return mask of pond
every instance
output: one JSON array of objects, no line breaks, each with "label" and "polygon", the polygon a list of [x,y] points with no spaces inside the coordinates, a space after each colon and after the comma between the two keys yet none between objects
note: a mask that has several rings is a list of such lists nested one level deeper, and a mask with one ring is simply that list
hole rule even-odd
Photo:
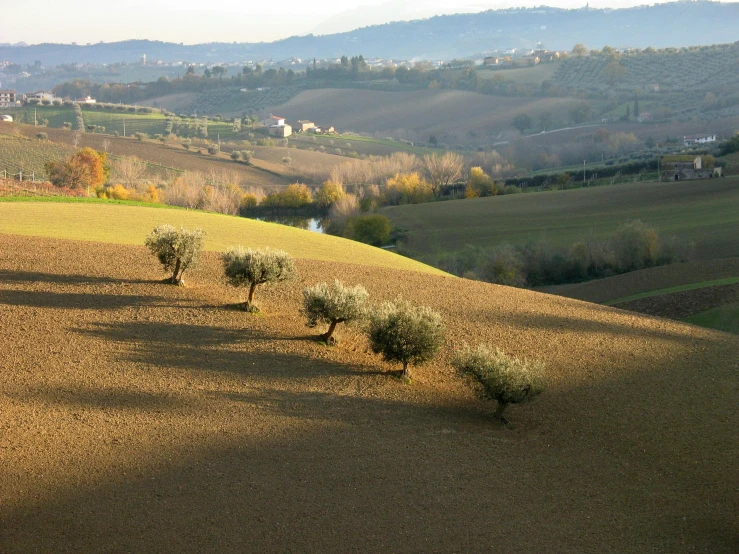
[{"label": "pond", "polygon": [[320,233],[325,233],[324,229],[327,223],[327,219],[306,217],[302,216],[280,215],[271,215],[267,216],[261,216],[253,219],[291,226],[310,231]]}]

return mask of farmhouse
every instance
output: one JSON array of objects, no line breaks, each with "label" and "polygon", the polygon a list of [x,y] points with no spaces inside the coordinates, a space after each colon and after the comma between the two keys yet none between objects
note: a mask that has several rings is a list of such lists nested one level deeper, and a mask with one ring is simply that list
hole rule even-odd
[{"label": "farmhouse", "polygon": [[662,171],[660,177],[660,181],[673,181],[688,180],[707,179],[722,176],[722,171],[720,167],[716,167],[702,168],[702,156],[678,155],[662,157]]},{"label": "farmhouse", "polygon": [[80,103],[93,104],[97,102],[96,99],[89,96],[85,96],[87,97],[75,99],[74,102]]},{"label": "farmhouse", "polygon": [[315,123],[312,122],[308,120],[298,120],[297,122],[297,126],[296,128],[297,132],[303,132],[307,131],[316,127]]},{"label": "farmhouse", "polygon": [[263,126],[269,127],[274,126],[285,126],[285,118],[277,116],[271,114],[261,122]]},{"label": "farmhouse", "polygon": [[268,127],[268,131],[271,136],[275,136],[283,138],[287,137],[292,135],[292,126],[284,124],[284,119],[283,124],[279,125],[271,125]]},{"label": "farmhouse", "polygon": [[503,59],[498,57],[485,57],[483,61],[483,65],[487,66],[498,65],[503,61]]},{"label": "farmhouse", "polygon": [[12,89],[6,89],[4,90],[0,90],[0,107],[12,107],[16,105],[17,98],[16,95],[16,91]]},{"label": "farmhouse", "polygon": [[25,95],[25,99],[27,102],[33,100],[42,101],[46,100],[48,101],[52,101],[56,98],[53,92],[40,90],[42,91],[31,92]]},{"label": "farmhouse", "polygon": [[517,58],[512,60],[513,64],[517,67],[530,66],[534,66],[540,63],[541,59],[537,56],[525,56]]},{"label": "farmhouse", "polygon": [[697,144],[701,144],[711,142],[716,142],[717,138],[717,134],[704,134],[702,135],[698,135],[684,136],[684,145],[689,146]]}]

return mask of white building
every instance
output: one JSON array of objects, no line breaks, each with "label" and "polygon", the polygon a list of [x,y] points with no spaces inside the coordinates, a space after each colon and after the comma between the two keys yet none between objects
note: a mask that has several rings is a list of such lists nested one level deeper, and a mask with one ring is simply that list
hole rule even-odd
[{"label": "white building", "polygon": [[26,94],[26,101],[34,100],[42,101],[47,100],[50,102],[56,98],[53,92],[40,90],[42,91],[38,91]]},{"label": "white building", "polygon": [[684,146],[691,146],[697,144],[702,144],[712,142],[716,142],[717,138],[717,134],[705,134],[703,135],[698,135],[684,136]]},{"label": "white building", "polygon": [[262,125],[267,127],[278,126],[284,126],[286,121],[284,117],[281,117],[270,114],[270,115],[262,121]]}]

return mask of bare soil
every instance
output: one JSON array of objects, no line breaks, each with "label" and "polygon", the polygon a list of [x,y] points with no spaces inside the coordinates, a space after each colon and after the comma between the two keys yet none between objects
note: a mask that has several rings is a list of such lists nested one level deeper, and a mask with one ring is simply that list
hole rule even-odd
[{"label": "bare soil", "polygon": [[[221,283],[218,256],[207,253],[202,268],[185,275],[186,288],[161,284],[164,274],[143,247],[1,235],[0,248],[0,552],[465,552],[734,553],[739,547],[737,409],[739,337],[574,300],[448,277],[335,263],[299,260],[300,280],[281,288],[257,290],[264,314],[258,317],[227,307],[244,297]],[[375,301],[401,294],[443,312],[447,323],[446,348],[434,364],[412,369],[413,381],[405,385],[371,352],[359,331],[338,328],[338,346],[319,345],[298,312],[302,286],[334,278],[366,285]],[[510,408],[508,428],[491,421],[494,405],[484,402],[447,365],[452,351],[464,342],[489,341],[510,353],[547,360],[549,388],[535,403]]]},{"label": "bare soil", "polygon": [[542,292],[564,296],[590,302],[602,303],[637,294],[671,287],[716,280],[739,276],[739,258],[734,257],[666,265],[626,273],[606,278],[574,284],[551,286],[538,289]]},{"label": "bare soil", "polygon": [[614,304],[617,307],[642,313],[675,319],[681,319],[697,313],[727,304],[739,301],[739,283],[719,285],[684,291],[652,296],[640,299]]}]

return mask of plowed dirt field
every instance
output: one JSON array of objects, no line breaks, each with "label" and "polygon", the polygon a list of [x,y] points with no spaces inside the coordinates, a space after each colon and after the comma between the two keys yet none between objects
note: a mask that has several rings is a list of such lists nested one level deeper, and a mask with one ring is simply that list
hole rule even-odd
[{"label": "plowed dirt field", "polygon": [[[221,283],[217,254],[207,253],[202,268],[189,275],[187,288],[160,284],[164,274],[143,247],[0,234],[0,552],[279,552],[724,553],[737,552],[739,467],[737,400],[739,337],[569,299],[442,276],[322,261],[299,260],[300,280],[285,287],[258,291],[265,315],[255,317],[229,307],[240,295]],[[448,330],[444,354],[431,365],[413,369],[413,382],[401,384],[372,353],[359,332],[341,329],[339,345],[329,348],[316,343],[297,312],[303,285],[335,278],[366,285],[375,301],[400,294],[444,312]],[[463,342],[491,341],[510,353],[547,360],[550,387],[535,403],[510,409],[508,428],[492,423],[493,406],[484,402],[448,367],[450,353]]]}]

